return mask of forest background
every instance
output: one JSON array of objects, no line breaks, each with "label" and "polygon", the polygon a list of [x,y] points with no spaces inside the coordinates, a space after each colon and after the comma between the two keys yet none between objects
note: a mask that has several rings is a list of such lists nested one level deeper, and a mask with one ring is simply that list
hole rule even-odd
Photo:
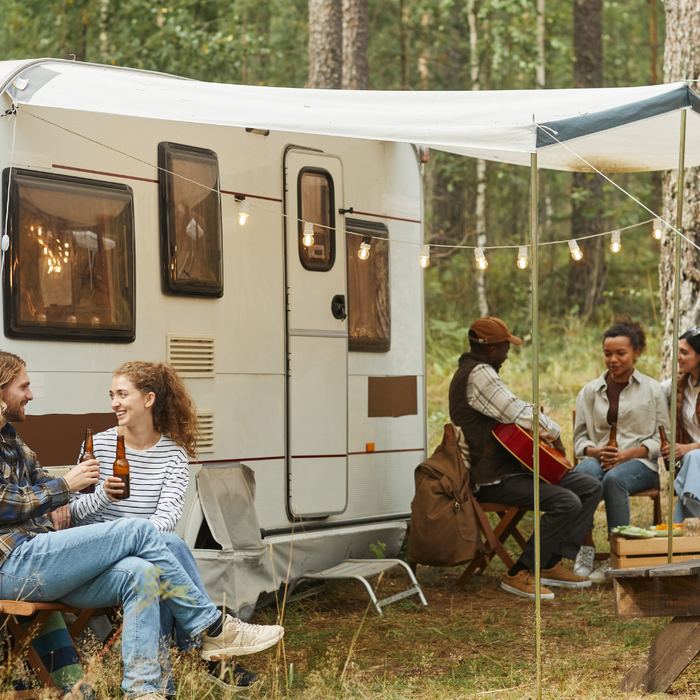
[{"label": "forest background", "polygon": [[[253,0],[175,0],[157,3],[146,0],[0,0],[0,58],[11,59],[52,56],[166,72],[207,81],[294,87],[328,85],[318,71],[334,71],[333,47],[318,45],[319,21],[339,11],[345,33],[349,10],[364,13],[365,35],[350,37],[366,56],[363,85],[374,90],[492,90],[642,85],[661,82],[666,6],[653,0],[473,0]],[[668,268],[661,278],[664,299],[660,298],[659,262],[664,253],[670,258],[669,240],[656,241],[651,234],[650,215],[599,176],[544,171],[540,176],[540,239],[564,243],[541,248],[540,278],[543,398],[565,426],[578,389],[602,371],[601,331],[618,316],[628,313],[649,331],[650,347],[640,369],[658,377],[665,317],[668,322]],[[431,436],[436,439],[446,418],[446,389],[473,318],[487,314],[502,317],[526,343],[505,368],[506,377],[526,399],[530,388],[531,295],[529,270],[517,269],[514,249],[487,251],[489,269],[478,272],[472,249],[433,248],[425,283]],[[525,245],[529,236],[529,169],[432,152],[425,168],[425,241],[437,244],[475,246]],[[661,173],[616,174],[614,180],[659,214],[664,198]],[[577,264],[570,257],[566,239],[640,224],[622,233],[622,250],[614,255],[609,248],[610,236],[583,242],[584,260]],[[322,39],[333,35],[320,24]]]}]

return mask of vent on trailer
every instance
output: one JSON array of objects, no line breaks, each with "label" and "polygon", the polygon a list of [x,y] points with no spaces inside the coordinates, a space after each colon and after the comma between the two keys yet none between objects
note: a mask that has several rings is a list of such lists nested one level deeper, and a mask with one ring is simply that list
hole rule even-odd
[{"label": "vent on trailer", "polygon": [[167,334],[167,362],[183,377],[215,377],[214,335]]},{"label": "vent on trailer", "polygon": [[209,453],[214,452],[215,447],[214,442],[214,410],[202,410],[197,412],[197,416],[199,420],[200,432],[196,447],[198,453]]}]

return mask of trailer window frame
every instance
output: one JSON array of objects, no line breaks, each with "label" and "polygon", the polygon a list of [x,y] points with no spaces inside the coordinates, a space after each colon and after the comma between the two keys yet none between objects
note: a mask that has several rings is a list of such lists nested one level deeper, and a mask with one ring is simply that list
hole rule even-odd
[{"label": "trailer window frame", "polygon": [[[125,184],[19,168],[4,168],[2,175],[2,209],[3,225],[7,213],[9,245],[3,270],[3,289],[4,333],[7,338],[33,340],[57,340],[105,343],[132,343],[136,336],[135,259],[135,226],[133,189]],[[49,191],[52,185],[60,192],[61,188],[74,188],[77,195],[83,187],[82,196],[95,196],[96,191],[113,192],[115,200],[128,199],[126,206],[116,216],[123,216],[123,252],[107,263],[103,258],[101,271],[109,280],[114,271],[123,273],[121,295],[118,300],[112,298],[115,294],[114,288],[108,280],[106,292],[111,300],[109,312],[114,319],[120,310],[114,301],[126,306],[128,321],[123,323],[100,324],[99,315],[93,328],[77,324],[76,313],[61,321],[51,320],[42,311],[43,319],[30,321],[23,317],[22,298],[18,291],[29,286],[21,283],[24,256],[22,252],[22,212],[20,194],[21,182],[36,180],[38,190],[42,182]],[[60,312],[60,307],[71,307],[76,311],[91,308],[74,301],[74,280],[80,281],[80,277],[74,277],[74,257],[66,264],[71,265],[70,284],[60,294],[70,293],[72,297],[70,304],[43,304],[44,309]],[[75,256],[78,249],[75,245],[77,233],[84,234],[81,246],[89,249],[88,234],[94,235],[96,256],[105,252],[104,240],[110,238],[93,230],[77,231],[69,228],[73,238]],[[65,216],[47,213],[65,226],[77,227],[82,224],[66,220]],[[39,288],[43,296],[45,287],[39,279]],[[100,229],[93,222],[82,226]],[[61,196],[70,196],[64,191]]]},{"label": "trailer window frame", "polygon": [[[220,298],[224,295],[223,254],[223,230],[220,180],[218,158],[215,151],[189,145],[162,141],[158,146],[159,211],[160,215],[162,291],[167,295]],[[178,277],[178,240],[175,228],[178,204],[173,193],[174,185],[177,177],[173,163],[179,156],[181,160],[199,161],[206,166],[207,160],[214,171],[214,189],[194,206],[199,206],[208,199],[204,207],[208,208],[215,197],[217,212],[206,211],[206,220],[202,219],[201,213],[188,206],[188,210],[193,212],[190,225],[194,225],[195,234],[192,238],[203,237],[215,247],[210,256],[219,260],[208,266],[213,279],[185,281]],[[203,228],[213,225],[219,229],[210,234]]]},{"label": "trailer window frame", "polygon": [[[353,352],[390,352],[391,346],[390,250],[389,229],[384,223],[363,220],[346,217],[345,222],[347,256],[348,320],[348,351]],[[363,236],[372,236],[371,252],[368,260],[360,260],[357,254]],[[359,335],[362,324],[360,313],[371,321],[373,335]],[[354,284],[359,274],[364,275],[364,284]],[[377,276],[381,269],[385,270],[383,277]]]},{"label": "trailer window frame", "polygon": [[[328,170],[318,167],[304,167],[299,170],[297,178],[298,244],[300,262],[304,269],[314,272],[328,272],[334,267],[336,255],[336,242],[335,187],[333,177]],[[322,263],[309,260],[308,250],[302,243],[304,224],[306,220],[303,209],[303,192],[302,185],[304,177],[308,173],[322,175],[326,178],[328,185],[328,224],[311,221],[314,226],[314,236],[323,235],[326,230],[328,234],[328,260]]]}]

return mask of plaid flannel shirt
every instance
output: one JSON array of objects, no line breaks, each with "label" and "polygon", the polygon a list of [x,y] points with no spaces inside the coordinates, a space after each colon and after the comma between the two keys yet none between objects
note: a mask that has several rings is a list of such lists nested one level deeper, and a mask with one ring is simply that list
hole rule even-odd
[{"label": "plaid flannel shirt", "polygon": [[[470,406],[481,413],[495,419],[500,423],[507,424],[516,424],[529,431],[533,431],[533,415],[532,406],[520,399],[507,388],[493,367],[487,364],[480,364],[473,369],[469,376],[467,384],[467,401]],[[540,412],[539,420],[540,436],[546,440],[553,440],[559,437],[561,431],[558,425],[551,419]]]},{"label": "plaid flannel shirt", "polygon": [[54,530],[51,520],[47,514],[59,507],[69,503],[69,490],[65,479],[52,477],[40,467],[35,453],[28,448],[21,439],[12,425],[8,423],[0,431],[0,568],[14,548],[24,541],[32,538],[41,533],[49,532]]}]

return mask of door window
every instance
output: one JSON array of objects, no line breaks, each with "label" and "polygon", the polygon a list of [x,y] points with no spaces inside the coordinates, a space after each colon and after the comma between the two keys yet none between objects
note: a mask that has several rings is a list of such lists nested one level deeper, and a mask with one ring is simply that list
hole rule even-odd
[{"label": "door window", "polygon": [[[326,170],[306,168],[300,171],[298,181],[298,208],[300,220],[298,224],[298,243],[300,260],[304,268],[314,271],[329,271],[333,267],[335,259],[335,217],[333,180]],[[304,225],[307,221],[313,225],[313,242],[309,245],[304,245]]]}]

